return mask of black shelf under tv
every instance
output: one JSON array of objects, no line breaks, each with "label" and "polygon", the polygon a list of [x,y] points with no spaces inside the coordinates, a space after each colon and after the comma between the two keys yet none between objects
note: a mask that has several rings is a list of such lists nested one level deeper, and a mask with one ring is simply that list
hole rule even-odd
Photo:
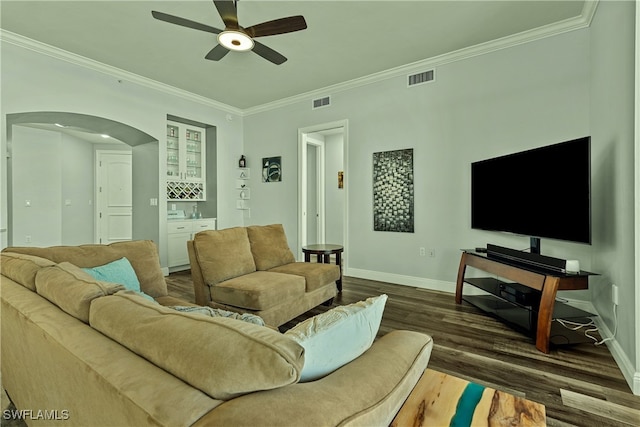
[{"label": "black shelf under tv", "polygon": [[[516,283],[505,282],[498,279],[485,277],[486,278],[465,278],[465,282],[474,286],[488,293],[487,295],[463,295],[463,300],[498,318],[523,333],[532,337],[536,335],[537,321],[541,292],[523,286]],[[593,341],[582,333],[568,329],[555,320],[560,319],[583,324],[588,323],[594,314],[574,307],[564,303],[556,301],[553,312],[553,320],[550,339],[552,344],[558,345],[567,344],[573,344]],[[509,290],[515,289],[526,294],[523,298],[521,294],[515,295]]]}]

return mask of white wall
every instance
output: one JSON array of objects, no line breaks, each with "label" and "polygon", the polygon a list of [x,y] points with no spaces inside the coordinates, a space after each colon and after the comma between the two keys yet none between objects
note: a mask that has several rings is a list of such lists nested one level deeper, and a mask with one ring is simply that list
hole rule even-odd
[{"label": "white wall", "polygon": [[[157,223],[152,235],[138,236],[134,227],[134,237],[151,238],[158,243],[162,265],[166,265],[166,209],[164,181],[158,177],[166,175],[164,160],[166,149],[166,116],[169,114],[216,126],[217,148],[218,193],[220,202],[217,207],[218,220],[220,228],[243,224],[241,213],[235,209],[235,168],[243,148],[242,117],[234,110],[197,97],[177,96],[174,91],[113,69],[102,70],[97,66],[85,63],[72,56],[67,56],[53,49],[35,46],[23,47],[20,42],[7,37],[2,39],[1,88],[2,125],[6,125],[6,114],[39,111],[60,111],[86,114],[102,117],[132,126],[158,139],[157,149],[147,149],[158,154],[157,169],[137,172],[145,174],[149,184],[134,190],[134,196],[147,201],[151,198],[159,198],[158,206],[146,207],[149,211],[149,223]],[[7,135],[4,129],[1,138],[2,150],[7,148]],[[2,219],[6,218],[6,210],[2,210]],[[290,159],[293,166],[296,160]]]},{"label": "white wall", "polygon": [[593,270],[602,274],[591,281],[592,300],[606,326],[613,332],[616,323],[611,295],[611,284],[619,285],[619,305],[617,311],[617,333],[611,349],[623,372],[630,382],[634,371],[638,383],[636,393],[640,393],[640,366],[635,366],[640,331],[636,329],[638,314],[635,310],[635,300],[638,286],[635,282],[635,263],[640,262],[635,258],[633,229],[636,220],[634,213],[634,121],[638,112],[638,106],[634,104],[634,51],[635,11],[633,1],[600,2],[590,29],[591,53],[589,67],[591,71],[590,86],[592,150],[593,208]]},{"label": "white wall", "polygon": [[63,133],[61,148],[61,175],[62,181],[61,208],[62,214],[61,218],[62,240],[61,245],[76,245],[94,242],[94,224],[95,208],[94,204],[95,176],[94,145],[85,141]]},{"label": "white wall", "polygon": [[13,232],[14,240],[13,245],[20,246],[49,246],[62,244],[62,154],[62,136],[59,132],[55,132],[19,126],[13,126],[13,139],[17,143],[13,146],[12,157],[17,161],[12,165],[13,199],[13,218],[17,218]]},{"label": "white wall", "polygon": [[[589,134],[589,30],[580,30],[452,63],[438,67],[435,82],[408,89],[405,75],[331,94],[332,106],[312,111],[307,101],[245,116],[245,151],[252,159],[274,154],[283,156],[284,169],[282,186],[277,187],[252,183],[252,223],[283,222],[292,247],[297,247],[297,180],[295,164],[297,149],[297,129],[345,119],[349,119],[348,180],[349,189],[346,257],[348,261],[348,273],[391,281],[421,285],[441,285],[452,292],[460,257],[460,248],[483,246],[489,242],[517,248],[529,247],[529,238],[470,230],[470,163],[476,160],[549,144]],[[376,151],[414,148],[416,233],[374,232],[372,222],[372,154]],[[590,268],[591,248],[585,245],[543,240],[542,249],[546,255],[579,259],[584,268]],[[419,247],[434,248],[437,255],[433,258],[419,256]],[[542,165],[538,173],[546,173]]]}]

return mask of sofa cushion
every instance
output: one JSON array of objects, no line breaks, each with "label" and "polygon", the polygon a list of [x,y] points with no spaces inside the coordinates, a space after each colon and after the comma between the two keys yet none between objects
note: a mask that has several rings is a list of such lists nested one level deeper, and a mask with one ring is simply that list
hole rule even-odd
[{"label": "sofa cushion", "polygon": [[268,309],[287,300],[303,298],[305,293],[305,282],[304,277],[271,272],[257,271],[222,282],[211,288],[212,299],[218,303],[257,311]]},{"label": "sofa cushion", "polygon": [[316,380],[327,375],[358,357],[368,349],[374,341],[378,331],[387,299],[387,295],[383,294],[363,301],[345,306],[340,306],[306,320],[285,332],[286,336],[293,338],[305,348],[305,362],[301,375],[301,382]]},{"label": "sofa cushion", "polygon": [[206,285],[212,286],[229,279],[254,272],[256,268],[251,251],[246,229],[242,226],[220,230],[208,230],[197,233],[194,237],[194,250]]},{"label": "sofa cushion", "polygon": [[305,277],[306,292],[310,292],[338,280],[340,276],[340,268],[336,265],[318,263],[298,262],[294,262],[270,269],[269,272],[276,272],[301,276]]},{"label": "sofa cushion", "polygon": [[78,267],[68,262],[63,262],[59,264],[41,269],[37,272],[35,281],[38,294],[45,298],[67,313],[86,323],[89,323],[89,313],[91,301],[97,298],[112,294],[125,288],[121,284],[98,281]]},{"label": "sofa cushion", "polygon": [[281,265],[290,263],[295,261],[295,258],[289,247],[282,224],[271,224],[273,225],[259,226],[256,225],[247,227],[247,231],[255,264],[257,270],[268,270]]},{"label": "sofa cushion", "polygon": [[55,265],[53,261],[43,258],[31,255],[9,252],[2,252],[1,263],[2,274],[8,277],[18,283],[35,292],[36,290],[35,278],[38,271],[44,267]]},{"label": "sofa cushion", "polygon": [[167,295],[167,288],[163,273],[160,266],[157,248],[154,242],[150,240],[137,240],[112,243],[108,245],[100,245],[96,244],[73,246],[56,246],[43,248],[37,247],[11,247],[3,250],[7,251],[33,255],[51,260],[56,263],[69,262],[81,268],[94,267],[125,257],[129,260],[137,275],[142,291],[154,298]]},{"label": "sofa cushion", "polygon": [[128,291],[122,291],[114,295],[94,300],[90,313],[91,326],[143,357],[214,398],[224,400],[255,391],[272,389],[295,383],[298,379],[304,362],[303,349],[295,341],[272,329],[229,318],[205,316],[179,312],[150,302]]}]

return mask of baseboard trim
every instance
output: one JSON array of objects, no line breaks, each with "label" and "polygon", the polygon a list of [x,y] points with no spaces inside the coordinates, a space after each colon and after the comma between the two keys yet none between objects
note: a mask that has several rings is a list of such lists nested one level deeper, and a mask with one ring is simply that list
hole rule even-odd
[{"label": "baseboard trim", "polygon": [[401,285],[451,293],[455,293],[455,282],[444,281],[396,274],[359,269],[349,268],[345,270],[344,275],[352,277],[378,281]]},{"label": "baseboard trim", "polygon": [[[640,395],[640,372],[636,371],[631,361],[625,353],[620,345],[604,321],[600,315],[594,319],[594,321],[602,337],[606,339],[612,337],[611,340],[605,342],[611,354],[616,362],[634,395]],[[594,312],[599,314],[597,310],[594,309]]]}]

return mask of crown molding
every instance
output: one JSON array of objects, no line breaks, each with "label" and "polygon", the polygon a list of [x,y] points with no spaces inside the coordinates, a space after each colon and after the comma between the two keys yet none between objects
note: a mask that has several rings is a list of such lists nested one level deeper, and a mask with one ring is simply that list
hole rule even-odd
[{"label": "crown molding", "polygon": [[120,69],[64,50],[20,35],[6,30],[0,29],[0,41],[5,42],[76,65],[77,65],[133,83],[191,101],[219,109],[226,112],[238,115],[243,115],[243,111],[237,108],[200,95],[187,91]]},{"label": "crown molding", "polygon": [[286,98],[243,110],[245,116],[255,114],[301,102],[307,102],[315,98],[348,90],[400,76],[408,75],[413,73],[497,51],[538,40],[589,27],[593,18],[599,0],[589,0],[584,3],[583,10],[580,16],[568,19],[484,43],[415,62],[369,75]]},{"label": "crown molding", "polygon": [[90,69],[188,100],[219,109],[223,111],[241,116],[246,116],[259,113],[312,99],[330,93],[337,93],[400,76],[406,75],[427,68],[432,68],[474,57],[587,27],[591,24],[599,0],[588,0],[584,2],[583,10],[580,16],[568,19],[499,39],[466,48],[351,80],[245,109],[240,109],[194,93],[190,92],[120,69],[28,38],[5,30],[0,29],[0,40],[61,60]]}]

